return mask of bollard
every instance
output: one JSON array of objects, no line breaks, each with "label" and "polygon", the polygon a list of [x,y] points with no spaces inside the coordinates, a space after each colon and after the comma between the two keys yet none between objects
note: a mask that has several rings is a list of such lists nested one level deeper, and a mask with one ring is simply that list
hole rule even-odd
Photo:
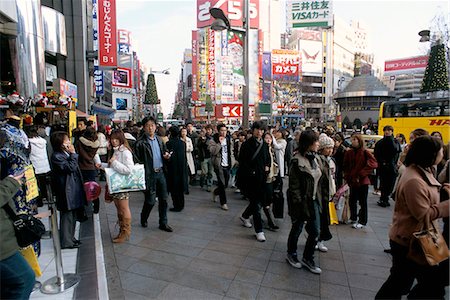
[{"label": "bollard", "polygon": [[[54,202],[52,202],[52,192],[50,183],[51,181],[51,176],[47,175],[46,178],[46,182],[47,194],[46,196],[48,208],[50,210],[51,208],[51,204],[53,203],[54,205]],[[51,239],[52,235],[52,234],[51,230],[47,230],[41,238],[42,239]],[[51,215],[49,218],[49,223],[51,226]]]},{"label": "bollard", "polygon": [[49,203],[49,207],[51,212],[51,230],[53,238],[53,245],[55,257],[56,271],[57,274],[43,283],[41,288],[41,292],[45,294],[58,294],[76,286],[80,280],[80,276],[76,274],[64,274],[63,267],[61,250],[60,239],[57,221],[57,213],[55,208],[56,198],[54,195],[52,203]]}]

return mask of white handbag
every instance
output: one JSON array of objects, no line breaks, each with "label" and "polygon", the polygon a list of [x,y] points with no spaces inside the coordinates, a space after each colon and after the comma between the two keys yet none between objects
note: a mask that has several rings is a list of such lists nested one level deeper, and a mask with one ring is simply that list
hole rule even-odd
[{"label": "white handbag", "polygon": [[146,189],[145,172],[144,165],[140,164],[137,164],[132,167],[131,173],[126,175],[118,173],[118,172],[111,168],[105,168],[106,178],[107,183],[109,192],[111,194],[123,192],[141,191]]}]

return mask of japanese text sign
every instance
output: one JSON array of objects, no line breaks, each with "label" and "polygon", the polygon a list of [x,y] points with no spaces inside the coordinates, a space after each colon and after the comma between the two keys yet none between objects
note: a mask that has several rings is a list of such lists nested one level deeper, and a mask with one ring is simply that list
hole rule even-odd
[{"label": "japanese text sign", "polygon": [[292,28],[307,27],[331,27],[333,22],[332,3],[331,1],[325,0],[316,1],[314,0],[306,0],[304,1],[294,1],[288,4],[288,26]]},{"label": "japanese text sign", "polygon": [[117,39],[116,16],[116,9],[115,0],[99,0],[98,5],[98,22],[99,28],[98,32],[99,38],[99,66],[102,67],[113,68],[117,66]]},{"label": "japanese text sign", "polygon": [[[244,13],[243,8],[244,4],[244,0],[197,0],[197,27],[201,28],[209,26],[213,23],[214,19],[210,14],[209,11],[212,8],[220,8],[224,13],[227,17],[230,22],[231,27],[243,27],[243,19]],[[250,28],[259,28],[259,0],[250,0],[249,10],[250,24]]]},{"label": "japanese text sign", "polygon": [[272,50],[271,60],[272,64],[272,76],[273,80],[282,81],[298,81],[299,77],[300,60],[300,56],[298,51],[292,50]]}]

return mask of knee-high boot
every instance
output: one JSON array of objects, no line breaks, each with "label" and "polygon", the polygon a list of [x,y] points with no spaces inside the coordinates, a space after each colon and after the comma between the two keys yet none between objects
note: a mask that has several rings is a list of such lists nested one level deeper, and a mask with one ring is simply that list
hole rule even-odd
[{"label": "knee-high boot", "polygon": [[122,218],[122,225],[120,229],[120,233],[119,233],[118,237],[113,240],[114,243],[122,243],[127,240],[129,240],[131,233],[131,218]]},{"label": "knee-high boot", "polygon": [[267,218],[270,231],[271,230],[277,230],[280,228],[275,224],[274,219],[270,206],[266,207],[263,207],[263,210]]},{"label": "knee-high boot", "polygon": [[119,227],[119,233],[115,238],[114,236],[113,240],[117,239],[120,235],[121,229],[122,231],[123,223],[123,215],[118,213],[117,215],[118,219],[117,224],[116,222],[116,226],[118,223]]},{"label": "knee-high boot", "polygon": [[142,228],[143,227],[148,227],[148,221],[147,221],[151,211],[153,207],[154,206],[149,204],[145,202],[144,201],[144,205],[142,209],[141,216],[141,220],[140,220]]}]

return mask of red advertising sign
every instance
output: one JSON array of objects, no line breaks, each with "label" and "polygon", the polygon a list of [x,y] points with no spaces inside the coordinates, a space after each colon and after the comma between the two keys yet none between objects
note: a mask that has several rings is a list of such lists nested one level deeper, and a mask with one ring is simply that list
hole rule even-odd
[{"label": "red advertising sign", "polygon": [[117,69],[113,71],[112,86],[119,87],[128,88],[132,88],[132,84],[131,69],[125,68],[117,68]]},{"label": "red advertising sign", "polygon": [[299,51],[293,50],[276,49],[272,51],[271,59],[272,63],[272,76],[274,80],[285,81],[298,81],[299,76],[300,58]]},{"label": "red advertising sign", "polygon": [[[229,19],[231,27],[243,27],[243,5],[244,0],[230,1],[232,0],[197,0],[197,28],[201,28],[206,27],[211,25],[214,19],[209,12],[210,8],[218,8],[222,9],[225,15]],[[250,28],[259,28],[259,0],[250,0],[250,6],[249,10],[250,20]]]},{"label": "red advertising sign", "polygon": [[237,118],[242,117],[242,104],[223,104],[221,105],[216,105],[215,107],[216,111],[215,112],[216,118]]},{"label": "red advertising sign", "polygon": [[192,100],[197,102],[198,98],[198,72],[197,68],[198,60],[198,36],[197,31],[193,30],[192,33]]},{"label": "red advertising sign", "polygon": [[115,0],[99,0],[98,3],[98,29],[99,41],[98,45],[99,59],[99,68],[113,68],[117,66],[117,37],[116,14],[116,5]]},{"label": "red advertising sign", "polygon": [[419,57],[414,57],[403,59],[387,61],[385,63],[385,72],[404,70],[410,69],[425,68],[426,68],[428,61],[428,56],[417,56]]},{"label": "red advertising sign", "polygon": [[215,72],[216,69],[215,64],[215,31],[209,28],[208,33],[208,79],[209,93],[212,100],[216,99],[215,98],[215,89],[216,85]]}]

